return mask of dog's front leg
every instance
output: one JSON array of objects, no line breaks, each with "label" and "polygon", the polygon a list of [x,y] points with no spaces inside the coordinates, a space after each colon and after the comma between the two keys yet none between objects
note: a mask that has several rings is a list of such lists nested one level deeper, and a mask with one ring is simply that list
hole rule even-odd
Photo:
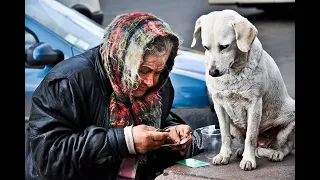
[{"label": "dog's front leg", "polygon": [[214,157],[213,156],[212,163],[215,165],[228,164],[232,153],[231,146],[231,140],[232,140],[230,132],[230,118],[222,106],[216,103],[215,105],[215,109],[218,119],[220,128],[221,136],[221,142],[222,140],[221,148],[219,154]]},{"label": "dog's front leg", "polygon": [[259,98],[252,102],[249,107],[247,111],[247,128],[244,148],[243,157],[240,163],[240,168],[244,170],[251,170],[256,168],[255,150],[257,145],[257,138],[259,131],[259,126],[261,121],[262,111],[262,98]]}]

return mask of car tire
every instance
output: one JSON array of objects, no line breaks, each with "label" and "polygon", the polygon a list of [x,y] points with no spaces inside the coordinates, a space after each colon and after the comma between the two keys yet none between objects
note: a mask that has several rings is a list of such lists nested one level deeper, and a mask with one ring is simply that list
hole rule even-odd
[{"label": "car tire", "polygon": [[98,10],[100,11],[93,12],[92,17],[92,19],[96,22],[101,25],[103,25],[104,17],[104,12],[102,10]]},{"label": "car tire", "polygon": [[76,4],[71,7],[72,8],[84,15],[89,18],[92,19],[93,15],[91,11],[85,6],[80,4]]}]

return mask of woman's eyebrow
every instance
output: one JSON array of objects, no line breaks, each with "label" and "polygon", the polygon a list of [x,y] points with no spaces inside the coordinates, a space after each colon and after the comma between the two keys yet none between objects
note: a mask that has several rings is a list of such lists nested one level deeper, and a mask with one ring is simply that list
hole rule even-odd
[{"label": "woman's eyebrow", "polygon": [[139,70],[150,71],[162,72],[163,71],[167,68],[166,67],[165,65],[161,70],[155,69],[151,69],[153,68],[147,65],[142,65],[139,69]]},{"label": "woman's eyebrow", "polygon": [[153,69],[147,66],[142,66],[138,69],[140,70],[144,69],[142,70],[149,70],[147,71],[152,70],[153,70]]}]

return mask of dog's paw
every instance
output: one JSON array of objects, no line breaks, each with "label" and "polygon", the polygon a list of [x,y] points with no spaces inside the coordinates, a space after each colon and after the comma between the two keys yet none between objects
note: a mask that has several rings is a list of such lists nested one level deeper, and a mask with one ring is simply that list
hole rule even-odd
[{"label": "dog's paw", "polygon": [[220,154],[216,155],[214,158],[213,156],[212,163],[215,165],[223,165],[221,164],[225,165],[229,163],[230,157],[224,157],[223,155]]},{"label": "dog's paw", "polygon": [[275,151],[270,155],[269,160],[272,161],[278,162],[283,160],[284,156],[283,152],[279,151]]},{"label": "dog's paw", "polygon": [[238,148],[235,153],[236,155],[236,157],[241,158],[242,158],[243,152],[244,152],[244,148],[242,147],[240,148]]},{"label": "dog's paw", "polygon": [[243,158],[240,163],[240,167],[241,169],[246,171],[248,170],[252,170],[256,168],[256,161],[254,160],[248,160]]}]

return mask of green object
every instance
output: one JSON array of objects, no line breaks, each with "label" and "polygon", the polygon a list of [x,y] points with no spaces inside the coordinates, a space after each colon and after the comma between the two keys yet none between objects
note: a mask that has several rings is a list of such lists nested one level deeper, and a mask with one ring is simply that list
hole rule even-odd
[{"label": "green object", "polygon": [[180,164],[191,167],[193,168],[198,167],[209,165],[210,165],[209,163],[195,159],[191,158],[189,158],[182,160],[176,162],[179,164]]}]

